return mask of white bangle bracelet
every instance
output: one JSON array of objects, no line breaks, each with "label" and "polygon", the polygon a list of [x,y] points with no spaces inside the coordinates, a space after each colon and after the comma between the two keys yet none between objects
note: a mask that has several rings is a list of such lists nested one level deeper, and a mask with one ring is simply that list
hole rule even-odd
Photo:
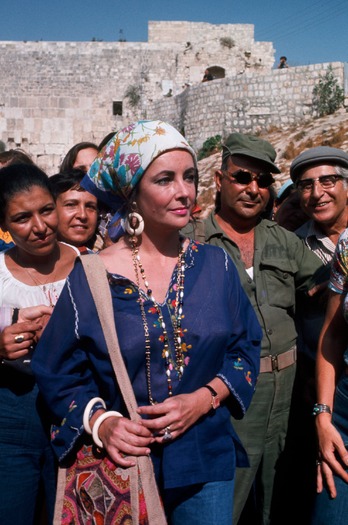
[{"label": "white bangle bracelet", "polygon": [[92,433],[89,422],[90,418],[90,414],[91,410],[95,404],[99,402],[100,403],[102,404],[104,409],[106,409],[106,405],[103,399],[98,397],[94,397],[96,398],[91,399],[86,406],[83,416],[83,425],[86,432],[91,435]]},{"label": "white bangle bracelet", "polygon": [[110,417],[124,417],[119,412],[113,411],[107,411],[102,414],[98,417],[94,423],[92,433],[93,440],[96,445],[100,448],[104,448],[104,446],[102,442],[99,437],[98,431],[101,424],[104,420]]}]

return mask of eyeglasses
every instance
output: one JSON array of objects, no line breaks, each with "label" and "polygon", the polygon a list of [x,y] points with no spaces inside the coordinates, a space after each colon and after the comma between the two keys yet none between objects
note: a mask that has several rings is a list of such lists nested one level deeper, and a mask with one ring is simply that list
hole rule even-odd
[{"label": "eyeglasses", "polygon": [[237,183],[243,185],[248,185],[252,183],[250,182],[256,181],[259,187],[263,189],[267,188],[272,185],[275,181],[271,173],[260,173],[254,176],[251,172],[240,170],[238,170],[232,173],[226,172],[225,173],[229,178],[230,182]]},{"label": "eyeglasses", "polygon": [[312,178],[301,180],[297,182],[297,188],[303,193],[309,193],[313,190],[315,182],[319,182],[322,188],[325,190],[333,188],[338,180],[342,180],[343,178],[342,176],[335,174],[327,174],[329,175],[324,175],[317,178]]}]

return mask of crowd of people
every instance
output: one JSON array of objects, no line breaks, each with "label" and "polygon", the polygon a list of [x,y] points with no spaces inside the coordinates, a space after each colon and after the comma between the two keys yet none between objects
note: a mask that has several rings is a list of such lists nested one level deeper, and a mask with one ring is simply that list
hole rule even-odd
[{"label": "crowd of people", "polygon": [[[274,174],[280,174],[273,145],[257,136],[233,132],[222,142],[221,167],[215,174],[215,209],[202,221],[196,212],[199,177],[196,154],[185,138],[167,122],[146,120],[107,135],[100,145],[84,141],[70,148],[57,174],[48,177],[23,150],[0,153],[0,398],[0,513],[2,525],[48,525],[53,523],[58,465],[73,460],[87,435],[125,472],[135,466],[134,457],[150,456],[168,525],[285,525],[296,522],[306,525],[344,524],[348,508],[347,324],[348,258],[347,202],[348,190],[348,152],[324,145],[305,150],[292,161],[288,180],[276,194]],[[111,293],[114,325],[138,407],[139,420],[130,419],[110,361],[101,322],[80,260],[86,257],[98,258],[102,263]],[[95,486],[85,497],[96,499]]]}]

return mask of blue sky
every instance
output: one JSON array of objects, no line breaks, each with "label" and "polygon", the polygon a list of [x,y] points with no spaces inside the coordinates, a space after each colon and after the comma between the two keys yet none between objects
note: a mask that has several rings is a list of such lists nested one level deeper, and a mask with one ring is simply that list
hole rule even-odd
[{"label": "blue sky", "polygon": [[186,20],[216,24],[231,23],[246,23],[255,25],[255,41],[272,41],[276,51],[276,62],[283,53],[288,57],[289,66],[314,63],[338,61],[348,62],[348,0],[175,0],[134,0],[126,2],[121,0],[1,0],[1,15],[0,40],[44,40],[89,41],[94,38],[109,41],[116,41],[123,37],[128,41],[147,41],[147,25],[149,20]]}]

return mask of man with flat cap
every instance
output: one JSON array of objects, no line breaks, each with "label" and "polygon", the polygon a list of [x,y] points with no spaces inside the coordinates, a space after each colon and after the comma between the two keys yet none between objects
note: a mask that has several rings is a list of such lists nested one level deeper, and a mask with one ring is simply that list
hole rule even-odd
[{"label": "man with flat cap", "polygon": [[348,166],[348,153],[340,149],[324,146],[319,146],[305,151],[294,159],[290,168],[290,176],[298,190],[302,209],[308,216],[309,220],[300,228],[296,232],[301,238],[305,239],[306,245],[312,250],[325,262],[331,262],[334,251],[340,234],[347,226]]},{"label": "man with flat cap", "polygon": [[[293,493],[298,505],[302,509],[303,523],[309,523],[316,494],[317,456],[315,419],[311,417],[316,400],[315,385],[315,362],[319,335],[324,321],[326,306],[326,289],[311,297],[306,297],[297,304],[296,317],[298,357],[297,370],[289,427],[287,452],[287,479],[289,486],[283,489]],[[295,232],[305,243],[325,264],[330,265],[339,236],[348,225],[348,154],[341,149],[325,146],[307,149],[294,159],[290,167],[290,176],[297,189],[301,207],[309,219]],[[290,511],[288,516],[289,524],[294,516]],[[297,476],[300,469],[302,476]]]},{"label": "man with flat cap", "polygon": [[270,188],[274,180],[272,173],[281,173],[274,163],[277,154],[270,143],[255,136],[232,132],[223,145],[221,169],[216,172],[215,179],[217,192],[214,212],[197,227],[193,236],[210,244],[223,247],[235,263],[243,286],[255,310],[263,331],[260,372],[253,400],[244,418],[233,423],[249,456],[250,468],[236,469],[233,524],[271,524],[272,506],[283,505],[284,501],[273,499],[274,480],[277,466],[285,444],[292,391],[296,367],[296,332],[294,320],[296,290],[304,294],[322,280],[323,265],[317,256],[311,252],[295,234],[279,226],[275,222],[261,218],[270,197]]}]

